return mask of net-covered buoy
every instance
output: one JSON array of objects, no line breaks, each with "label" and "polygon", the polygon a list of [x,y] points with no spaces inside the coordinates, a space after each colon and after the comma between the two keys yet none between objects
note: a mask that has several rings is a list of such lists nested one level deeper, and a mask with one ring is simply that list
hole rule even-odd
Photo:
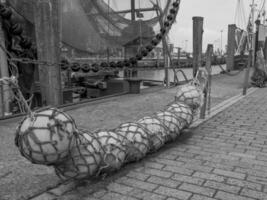
[{"label": "net-covered buoy", "polygon": [[175,101],[179,102],[183,102],[188,105],[192,108],[194,109],[198,109],[202,104],[203,100],[203,93],[197,86],[189,84],[188,84],[178,87],[178,90],[175,97]]},{"label": "net-covered buoy", "polygon": [[162,111],[164,112],[159,112],[154,115],[163,123],[161,124],[163,124],[167,127],[169,131],[167,137],[167,141],[173,141],[180,135],[180,131],[183,126],[183,121],[173,113],[169,111]]},{"label": "net-covered buoy", "polygon": [[107,62],[103,62],[99,65],[103,68],[108,68],[108,63]]},{"label": "net-covered buoy", "polygon": [[130,58],[129,60],[132,65],[136,65],[137,63],[137,58],[135,57]]},{"label": "net-covered buoy", "polygon": [[26,49],[30,49],[32,45],[31,39],[27,37],[22,36],[20,42],[19,43],[22,48]]},{"label": "net-covered buoy", "polygon": [[165,21],[164,24],[165,27],[168,27],[172,24],[168,21]]},{"label": "net-covered buoy", "polygon": [[10,28],[10,32],[14,35],[18,35],[17,36],[22,34],[23,30],[21,25],[17,23],[13,23],[15,24],[12,24]]},{"label": "net-covered buoy", "polygon": [[4,7],[0,9],[0,14],[4,19],[9,20],[11,18],[12,14],[13,14],[11,9],[7,7]]},{"label": "net-covered buoy", "polygon": [[112,131],[108,131],[102,130],[100,131],[94,134],[94,135],[100,143],[104,152],[103,157],[103,165],[100,169],[102,173],[109,173],[116,170],[120,169],[123,164],[124,164],[126,156],[126,151],[125,147],[122,142],[122,138],[119,135]]},{"label": "net-covered buoy", "polygon": [[91,72],[90,71],[91,69],[89,64],[85,63],[83,65],[82,63],[81,70],[85,73]]},{"label": "net-covered buoy", "polygon": [[78,63],[72,63],[71,66],[72,71],[74,72],[78,72],[81,68],[80,64]]},{"label": "net-covered buoy", "polygon": [[109,63],[109,66],[112,68],[116,68],[116,63],[113,61]]},{"label": "net-covered buoy", "polygon": [[22,121],[17,129],[16,138],[16,143],[22,155],[33,163],[40,164],[49,165],[58,163],[64,161],[68,155],[70,150],[74,146],[77,133],[77,129],[74,121],[69,115],[54,108],[51,108],[46,110],[34,113],[32,117],[27,117]]},{"label": "net-covered buoy", "polygon": [[143,56],[141,53],[138,53],[136,56],[137,61],[138,60],[142,60]]},{"label": "net-covered buoy", "polygon": [[169,12],[171,13],[169,14],[176,14],[178,10],[178,9],[173,8],[172,9],[171,8]]},{"label": "net-covered buoy", "polygon": [[157,46],[160,42],[160,40],[156,38],[153,38],[151,42],[152,45]]},{"label": "net-covered buoy", "polygon": [[179,1],[177,1],[172,4],[174,8],[178,8],[179,6]]},{"label": "net-covered buoy", "polygon": [[83,130],[79,130],[78,136],[76,141],[76,145],[71,149],[69,157],[66,161],[55,166],[55,170],[57,175],[62,179],[83,179],[92,177],[98,174],[102,161],[102,157],[104,154],[100,143],[93,134],[87,131]]},{"label": "net-covered buoy", "polygon": [[193,120],[193,114],[192,110],[188,105],[181,102],[177,102],[168,106],[166,110],[167,111],[171,112],[184,121],[184,123],[183,124],[180,120],[181,123],[180,123],[182,127],[180,127],[180,131],[181,130],[185,128],[189,127]]},{"label": "net-covered buoy", "polygon": [[145,128],[140,125],[136,123],[123,123],[114,131],[118,134],[123,138],[123,142],[125,146],[127,151],[127,155],[126,162],[132,162],[137,161],[143,158],[148,152],[150,148],[150,144],[148,132]]},{"label": "net-covered buoy", "polygon": [[163,35],[164,34],[160,33],[156,35],[156,37],[159,41],[160,40],[163,38]]},{"label": "net-covered buoy", "polygon": [[145,117],[137,121],[138,124],[145,127],[148,131],[149,138],[150,142],[150,151],[155,151],[162,147],[165,143],[169,134],[168,128],[164,126],[162,122],[158,119],[154,117]]},{"label": "net-covered buoy", "polygon": [[148,55],[149,51],[145,48],[144,47],[141,51],[142,56],[145,57]]},{"label": "net-covered buoy", "polygon": [[93,65],[92,63],[91,70],[95,73],[99,72],[99,65],[97,63],[94,63]]},{"label": "net-covered buoy", "polygon": [[167,16],[167,20],[171,21],[175,18],[175,14],[170,14]]},{"label": "net-covered buoy", "polygon": [[122,61],[118,61],[116,65],[117,65],[118,68],[123,68],[124,66]]},{"label": "net-covered buoy", "polygon": [[61,68],[63,71],[68,69],[69,68],[69,64],[68,60],[64,59],[62,59],[60,63]]},{"label": "net-covered buoy", "polygon": [[167,28],[161,28],[160,31],[162,34],[165,34],[167,30],[165,29]]},{"label": "net-covered buoy", "polygon": [[147,45],[146,48],[150,53],[152,51],[154,47],[151,45]]}]

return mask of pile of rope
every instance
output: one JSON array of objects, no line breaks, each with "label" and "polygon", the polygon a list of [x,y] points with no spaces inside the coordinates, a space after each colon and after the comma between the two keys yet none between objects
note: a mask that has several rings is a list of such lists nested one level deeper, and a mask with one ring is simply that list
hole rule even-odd
[{"label": "pile of rope", "polygon": [[[206,83],[201,83],[199,79],[195,79],[188,84],[179,87],[174,100],[164,110],[142,118],[134,122],[124,123],[120,125],[115,129],[109,130],[100,130],[93,133],[87,130],[81,130],[77,128],[73,118],[61,111],[54,108],[46,109],[37,112],[33,112],[22,121],[17,129],[15,142],[20,151],[23,156],[35,164],[49,165],[54,167],[58,176],[63,179],[83,179],[110,173],[119,169],[124,165],[130,162],[136,162],[143,158],[149,153],[157,151],[168,142],[175,141],[185,128],[190,127],[196,114],[202,105],[203,99],[203,87]],[[207,78],[203,79],[206,82]]]}]

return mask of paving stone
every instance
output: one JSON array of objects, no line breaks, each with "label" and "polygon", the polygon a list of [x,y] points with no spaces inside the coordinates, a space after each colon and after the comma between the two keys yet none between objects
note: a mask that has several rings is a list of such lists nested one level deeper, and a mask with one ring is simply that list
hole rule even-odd
[{"label": "paving stone", "polygon": [[129,191],[129,196],[132,196],[139,199],[150,200],[164,200],[168,197],[161,195],[157,194],[143,190],[139,189],[136,189],[132,190],[130,193]]},{"label": "paving stone", "polygon": [[159,170],[149,168],[145,168],[144,171],[144,173],[157,176],[165,178],[169,178],[171,177],[173,173],[171,172],[170,172]]},{"label": "paving stone", "polygon": [[56,196],[48,193],[44,193],[40,195],[31,199],[32,200],[55,200],[58,198]]},{"label": "paving stone", "polygon": [[71,191],[75,186],[75,183],[74,182],[70,182],[68,183],[59,185],[59,186],[53,189],[49,190],[49,193],[56,194],[54,195],[60,196],[67,192]]},{"label": "paving stone", "polygon": [[147,181],[153,183],[161,185],[172,188],[177,188],[181,183],[180,181],[176,181],[172,180],[169,178],[163,178],[155,176],[151,176]]},{"label": "paving stone", "polygon": [[238,195],[225,192],[222,191],[218,191],[216,194],[215,198],[221,200],[255,200],[253,197],[253,199],[251,198]]},{"label": "paving stone", "polygon": [[229,178],[227,181],[228,184],[238,186],[244,188],[246,188],[254,190],[261,191],[262,189],[262,185],[257,183],[254,183],[243,180]]},{"label": "paving stone", "polygon": [[157,189],[158,185],[146,182],[141,181],[131,178],[122,177],[122,178],[116,180],[116,182],[121,183],[127,185],[131,187],[133,187],[146,190],[149,191],[153,191],[156,187]]},{"label": "paving stone", "polygon": [[127,174],[128,177],[137,179],[143,181],[147,180],[150,176],[150,175],[139,172],[131,171]]},{"label": "paving stone", "polygon": [[223,182],[225,179],[225,177],[216,175],[214,174],[199,172],[195,172],[193,175],[193,177],[202,178],[202,179],[211,180],[219,182]]},{"label": "paving stone", "polygon": [[229,177],[239,179],[243,179],[241,180],[245,179],[246,175],[247,174],[241,173],[240,173],[229,171],[218,169],[216,169],[212,172],[219,175],[220,175]]},{"label": "paving stone", "polygon": [[182,182],[190,183],[193,184],[197,185],[201,185],[203,184],[205,180],[203,179],[190,176],[183,175],[179,174],[174,174],[174,176],[172,176],[172,179]]},{"label": "paving stone", "polygon": [[185,163],[183,162],[177,161],[175,160],[176,158],[172,160],[160,158],[158,158],[154,160],[158,163],[161,163],[165,165],[172,166],[181,166]]},{"label": "paving stone", "polygon": [[165,171],[167,171],[181,174],[186,175],[192,175],[194,171],[183,167],[182,167],[167,166],[162,169]]},{"label": "paving stone", "polygon": [[179,189],[187,191],[194,193],[200,194],[206,196],[212,197],[214,195],[215,191],[216,190],[212,189],[206,187],[194,185],[193,184],[183,183],[179,188]]},{"label": "paving stone", "polygon": [[165,196],[172,197],[185,200],[189,199],[192,195],[192,193],[179,190],[166,187],[161,186],[154,191],[154,192]]},{"label": "paving stone", "polygon": [[240,187],[226,184],[213,181],[207,181],[204,185],[204,186],[219,190],[225,191],[226,192],[238,194],[241,188]]},{"label": "paving stone", "polygon": [[113,182],[112,184],[111,182],[107,188],[108,190],[114,192],[122,194],[127,194],[134,189],[132,188],[134,187],[129,187],[121,184],[115,183]]},{"label": "paving stone", "polygon": [[241,191],[241,192],[240,194],[244,196],[245,196],[257,199],[258,200],[266,200],[267,198],[267,194],[262,192],[252,190],[245,188]]},{"label": "paving stone", "polygon": [[101,198],[103,200],[137,200],[136,198],[122,195],[117,193],[111,192],[108,193]]},{"label": "paving stone", "polygon": [[209,198],[209,197],[196,194],[194,194],[192,198],[189,200],[214,200],[214,198]]}]

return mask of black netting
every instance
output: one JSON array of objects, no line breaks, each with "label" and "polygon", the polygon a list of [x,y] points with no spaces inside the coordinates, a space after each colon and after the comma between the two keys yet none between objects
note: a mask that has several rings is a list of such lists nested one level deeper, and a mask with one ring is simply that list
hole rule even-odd
[{"label": "black netting", "polygon": [[163,146],[167,140],[169,133],[169,131],[167,127],[158,119],[154,117],[145,117],[137,121],[138,124],[145,127],[148,131],[149,138],[150,142],[150,151],[152,151],[152,152],[157,150]]},{"label": "black netting", "polygon": [[123,143],[125,146],[127,150],[127,157],[126,161],[129,162],[137,161],[141,159],[147,154],[150,149],[150,143],[148,131],[143,127],[136,123],[124,123],[119,126],[115,131],[115,132],[123,137]]},{"label": "black netting", "polygon": [[163,111],[165,112],[159,112],[154,115],[163,123],[161,124],[163,124],[167,127],[169,131],[167,137],[167,141],[174,141],[180,134],[180,130],[182,129],[183,125],[184,124],[179,121],[181,121],[174,113],[167,111]]},{"label": "black netting", "polygon": [[[177,117],[182,119],[180,122],[181,122],[182,127],[180,127],[181,130],[185,128],[189,127],[193,120],[193,114],[192,110],[187,104],[179,102],[177,102],[168,106],[166,110],[170,112],[171,112],[177,116]],[[182,121],[183,119],[184,123],[182,123]]]},{"label": "black netting", "polygon": [[123,141],[122,137],[116,133],[112,131],[108,131],[102,130],[95,133],[94,134],[94,135],[100,143],[104,152],[103,159],[103,163],[100,169],[101,174],[102,173],[109,173],[116,170],[120,169],[123,164],[125,163],[126,155],[126,149],[122,141]]},{"label": "black netting", "polygon": [[178,90],[175,97],[175,101],[179,102],[183,102],[188,105],[194,109],[198,109],[202,104],[203,100],[203,94],[201,90],[196,86],[190,84],[186,84],[188,85],[185,85],[178,87]]},{"label": "black netting", "polygon": [[68,160],[67,160],[62,163],[55,165],[55,170],[58,176],[63,179],[70,179],[68,178],[76,179],[80,179],[92,177],[97,175],[100,169],[103,158],[104,152],[100,143],[95,136],[91,133],[85,130],[80,130],[76,141],[76,145],[71,149]]},{"label": "black netting", "polygon": [[57,109],[51,108],[46,110],[34,113],[32,117],[27,117],[22,121],[17,129],[16,137],[15,141],[22,155],[28,159],[33,163],[48,165],[55,164],[64,161],[68,155],[70,149],[74,146],[76,138],[77,133],[77,128],[73,119],[65,113]]}]

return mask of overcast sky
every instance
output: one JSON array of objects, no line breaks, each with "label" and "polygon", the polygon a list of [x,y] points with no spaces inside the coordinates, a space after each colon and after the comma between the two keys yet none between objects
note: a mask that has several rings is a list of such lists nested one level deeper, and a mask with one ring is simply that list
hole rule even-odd
[{"label": "overcast sky", "polygon": [[[203,46],[203,51],[205,51],[208,43],[214,44],[218,48],[220,48],[221,30],[223,30],[223,46],[225,46],[227,42],[227,34],[228,24],[235,23],[235,13],[237,2],[237,0],[181,0],[181,5],[179,13],[177,17],[177,23],[173,27],[170,34],[171,41],[177,46],[184,48],[186,47],[185,40],[188,40],[187,45],[187,50],[190,51],[192,50],[192,16],[199,16],[204,17],[204,23]],[[248,17],[249,7],[251,0],[243,0],[245,8],[247,9],[246,14]],[[256,1],[260,4],[261,0]]]}]

